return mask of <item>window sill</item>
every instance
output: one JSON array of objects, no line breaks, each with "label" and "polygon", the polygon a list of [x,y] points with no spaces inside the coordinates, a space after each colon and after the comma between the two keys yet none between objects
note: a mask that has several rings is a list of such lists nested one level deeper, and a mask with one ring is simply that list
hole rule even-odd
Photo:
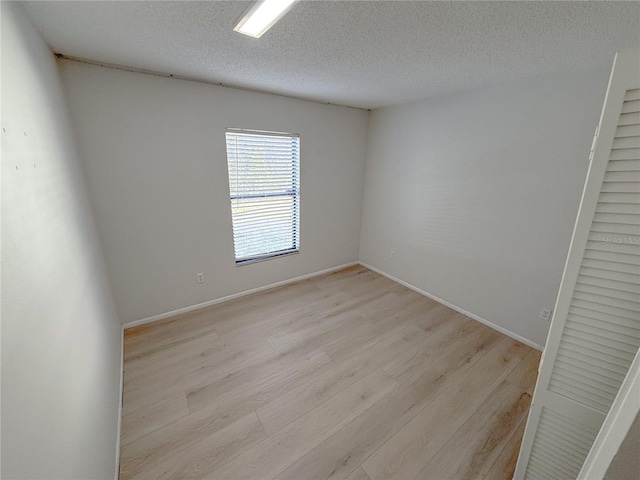
[{"label": "window sill", "polygon": [[236,267],[239,267],[256,263],[274,259],[292,255],[299,254],[299,250],[290,250],[292,251],[287,251],[254,258],[236,261]]}]

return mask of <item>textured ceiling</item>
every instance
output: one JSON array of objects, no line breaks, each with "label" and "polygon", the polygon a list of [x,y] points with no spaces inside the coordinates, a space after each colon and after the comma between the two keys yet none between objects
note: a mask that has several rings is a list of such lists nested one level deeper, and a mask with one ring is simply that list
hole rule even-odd
[{"label": "textured ceiling", "polygon": [[611,63],[614,52],[640,43],[640,2],[418,2],[304,1],[295,5],[287,15],[259,40],[244,36],[231,30],[251,2],[26,2],[25,7],[32,20],[55,52],[73,57],[318,101],[365,108],[372,108],[411,101],[480,86],[548,74],[602,68]]}]

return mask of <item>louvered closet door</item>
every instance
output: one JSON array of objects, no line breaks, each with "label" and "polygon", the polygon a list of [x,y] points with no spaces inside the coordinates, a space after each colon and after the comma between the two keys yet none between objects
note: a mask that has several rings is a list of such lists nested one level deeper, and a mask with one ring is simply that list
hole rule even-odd
[{"label": "louvered closet door", "polygon": [[590,166],[544,354],[515,474],[516,479],[552,480],[573,479],[577,477],[635,356],[640,344],[640,52],[636,50],[618,54],[615,59],[603,111],[592,149]]}]

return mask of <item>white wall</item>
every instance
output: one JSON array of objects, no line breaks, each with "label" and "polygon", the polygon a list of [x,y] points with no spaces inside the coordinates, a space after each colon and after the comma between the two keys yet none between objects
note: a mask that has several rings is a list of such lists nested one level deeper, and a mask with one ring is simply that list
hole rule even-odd
[{"label": "white wall", "polygon": [[111,296],[83,181],[54,57],[52,53],[23,15],[21,5],[2,1],[2,77],[2,291],[1,364],[2,392],[1,475],[3,479],[114,478],[115,468],[120,376],[121,329]]},{"label": "white wall", "polygon": [[[77,129],[99,230],[120,317],[126,323],[358,260],[359,237],[368,115],[367,111],[319,104],[205,84],[64,61],[61,68],[73,120]],[[231,127],[299,133],[301,138],[301,241],[300,254],[240,267],[235,267],[224,133],[226,127]],[[206,283],[196,284],[197,272],[205,272]]]},{"label": "white wall", "polygon": [[[589,149],[606,90],[608,69],[604,65],[602,70],[561,77],[542,77],[531,81],[501,85],[421,102],[375,110],[370,118],[360,256],[362,261],[506,329],[538,345],[544,345],[549,324],[537,317],[542,307],[553,308],[565,261],[588,165]],[[396,250],[396,260],[390,258],[390,250]]]}]

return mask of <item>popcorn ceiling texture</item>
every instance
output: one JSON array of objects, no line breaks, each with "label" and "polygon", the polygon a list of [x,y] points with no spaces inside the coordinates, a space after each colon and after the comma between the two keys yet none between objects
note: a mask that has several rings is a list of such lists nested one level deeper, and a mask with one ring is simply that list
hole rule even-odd
[{"label": "popcorn ceiling texture", "polygon": [[296,4],[284,18],[259,40],[231,31],[251,2],[215,2],[26,2],[25,6],[32,20],[54,51],[68,56],[306,99],[363,108],[374,108],[416,100],[492,84],[555,73],[571,72],[608,67],[616,51],[640,44],[640,2],[303,2]]}]

